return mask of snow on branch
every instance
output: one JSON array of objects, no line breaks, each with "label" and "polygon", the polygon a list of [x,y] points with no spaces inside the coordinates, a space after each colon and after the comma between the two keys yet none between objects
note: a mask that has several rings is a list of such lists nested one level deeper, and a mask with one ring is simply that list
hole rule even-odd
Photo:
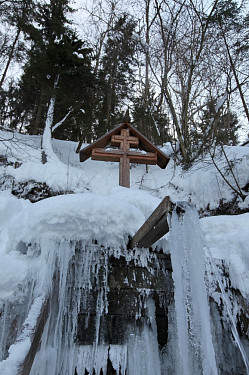
[{"label": "snow on branch", "polygon": [[59,126],[61,126],[71,113],[73,110],[73,108],[71,107],[67,114],[58,122],[56,124],[52,126],[52,132],[56,130]]},{"label": "snow on branch", "polygon": [[215,110],[217,113],[224,104],[227,99],[228,95],[227,91],[226,91],[223,96],[219,99],[215,107]]}]

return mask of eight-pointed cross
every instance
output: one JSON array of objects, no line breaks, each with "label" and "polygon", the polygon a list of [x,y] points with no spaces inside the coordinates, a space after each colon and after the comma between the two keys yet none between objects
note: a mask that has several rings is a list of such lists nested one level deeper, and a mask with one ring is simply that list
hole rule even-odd
[{"label": "eight-pointed cross", "polygon": [[130,187],[130,163],[145,164],[157,164],[157,154],[153,152],[143,152],[133,151],[129,148],[137,148],[139,145],[139,141],[138,137],[130,136],[130,130],[125,128],[121,130],[121,135],[113,135],[111,138],[111,146],[118,146],[120,149],[114,149],[94,148],[92,151],[92,159],[94,160],[119,162],[119,185],[126,187]]}]

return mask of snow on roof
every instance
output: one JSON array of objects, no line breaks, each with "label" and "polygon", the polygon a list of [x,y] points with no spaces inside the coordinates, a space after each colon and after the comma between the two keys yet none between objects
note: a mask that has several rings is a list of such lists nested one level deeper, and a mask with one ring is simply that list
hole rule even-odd
[{"label": "snow on roof", "polygon": [[99,147],[103,148],[107,146],[111,141],[111,137],[120,133],[121,129],[125,128],[129,129],[132,135],[138,137],[139,141],[139,148],[145,151],[149,152],[153,152],[157,154],[157,163],[160,167],[164,169],[167,165],[169,161],[169,159],[159,148],[154,145],[141,133],[135,128],[131,124],[124,122],[105,134],[94,142],[84,148],[80,152],[80,161],[83,162],[91,156],[93,148],[99,148]]}]

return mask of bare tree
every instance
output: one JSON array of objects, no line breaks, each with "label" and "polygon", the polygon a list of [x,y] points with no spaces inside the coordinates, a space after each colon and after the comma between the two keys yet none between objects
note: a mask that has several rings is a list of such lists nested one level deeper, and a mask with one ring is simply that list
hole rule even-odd
[{"label": "bare tree", "polygon": [[83,33],[83,38],[84,36],[93,48],[95,61],[94,73],[97,74],[99,70],[100,65],[100,61],[103,53],[104,43],[109,33],[112,29],[120,13],[122,13],[123,7],[122,5],[123,1],[121,0],[101,0],[97,2],[89,2],[87,1],[81,6],[80,11],[86,14],[83,26],[79,21],[78,24]]},{"label": "bare tree", "polygon": [[236,89],[238,90],[241,101],[243,106],[244,112],[249,124],[249,110],[246,101],[244,93],[242,88],[244,84],[249,82],[249,74],[246,72],[243,73],[243,78],[242,83],[239,78],[239,73],[240,75],[239,69],[236,68],[236,62],[239,61],[238,56],[238,55],[233,59],[232,53],[232,49],[229,45],[228,38],[221,22],[219,22],[221,33],[224,43],[229,61],[230,66],[236,85]]},{"label": "bare tree", "polygon": [[[157,50],[160,49],[161,53],[155,52],[150,58],[150,62],[154,76],[160,88],[160,97],[159,104],[166,102],[170,111],[172,118],[172,122],[175,129],[184,161],[187,162],[191,159],[191,128],[195,119],[198,115],[198,111],[202,108],[204,92],[207,97],[209,89],[210,82],[207,78],[205,70],[209,70],[205,66],[208,62],[209,50],[210,46],[213,41],[209,32],[209,26],[210,20],[219,0],[215,0],[211,8],[205,9],[204,2],[201,1],[195,4],[190,0],[185,0],[181,2],[175,1],[164,1],[155,0],[155,4],[157,11],[157,17],[158,31],[160,38]],[[160,75],[157,69],[160,67]]]},{"label": "bare tree", "polygon": [[16,32],[16,34],[13,42],[11,46],[10,47],[9,52],[7,56],[7,59],[5,67],[3,71],[2,76],[0,80],[0,88],[1,88],[6,78],[8,70],[10,66],[11,61],[12,61],[14,56],[14,52],[16,48],[21,31],[19,28]]},{"label": "bare tree", "polygon": [[[33,1],[21,0],[8,0],[0,2],[0,10],[1,26],[2,32],[0,35],[0,43],[1,65],[1,69],[0,88],[2,88],[4,82],[12,62],[16,57],[16,59],[20,58],[20,54],[24,52],[24,44],[20,41],[20,37],[22,33],[26,28],[32,17],[31,12]],[[23,55],[22,58],[23,61]]]}]

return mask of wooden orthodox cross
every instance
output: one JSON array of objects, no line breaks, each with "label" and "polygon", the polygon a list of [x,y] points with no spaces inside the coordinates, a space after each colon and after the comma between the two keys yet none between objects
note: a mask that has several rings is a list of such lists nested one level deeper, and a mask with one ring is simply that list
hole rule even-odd
[{"label": "wooden orthodox cross", "polygon": [[107,150],[103,148],[94,148],[92,151],[92,160],[113,161],[119,162],[119,186],[130,187],[130,163],[145,164],[157,164],[157,154],[153,152],[143,152],[145,153],[130,150],[130,148],[137,148],[139,144],[139,139],[130,135],[130,129],[121,129],[121,135],[113,135],[111,138],[111,146],[116,146],[120,149],[115,149]]},{"label": "wooden orthodox cross", "polygon": [[[126,187],[130,187],[130,163],[153,165],[158,164],[161,168],[165,168],[169,160],[165,154],[164,154],[130,124],[128,115],[127,113],[123,123],[112,130],[87,147],[80,151],[80,161],[84,161],[91,156],[92,160],[107,161],[119,162],[119,185]],[[107,144],[116,148],[106,148]],[[140,149],[140,151],[135,149]]]}]

